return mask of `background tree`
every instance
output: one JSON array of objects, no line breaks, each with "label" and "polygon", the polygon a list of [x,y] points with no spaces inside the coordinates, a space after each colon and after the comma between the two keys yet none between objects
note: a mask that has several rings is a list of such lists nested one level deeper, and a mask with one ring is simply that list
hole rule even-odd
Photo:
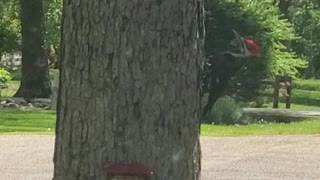
[{"label": "background tree", "polygon": [[62,7],[62,0],[48,0],[44,1],[46,29],[47,51],[48,57],[50,63],[50,67],[53,68],[58,68],[59,57],[60,49],[60,38],[61,32],[60,27],[61,23]]},{"label": "background tree", "polygon": [[22,76],[20,88],[14,96],[17,97],[24,97],[28,99],[36,97],[41,98],[48,98],[51,94],[51,86],[49,78],[48,65],[47,57],[46,52],[44,29],[44,18],[43,5],[42,0],[20,0],[21,14],[22,42]]},{"label": "background tree", "polygon": [[1,58],[4,53],[11,53],[18,50],[20,48],[19,43],[20,37],[20,32],[21,28],[20,27],[19,14],[18,7],[16,2],[11,0],[4,0],[0,2],[0,56]]},{"label": "background tree", "polygon": [[63,40],[57,126],[54,165],[54,180],[86,180],[91,179],[100,180],[105,179],[103,168],[104,164],[117,163],[142,163],[154,171],[154,176],[150,179],[159,180],[192,180],[197,179],[196,165],[193,159],[199,136],[199,123],[198,117],[200,102],[198,80],[197,76],[200,58],[199,53],[200,46],[197,17],[201,5],[197,6],[196,0],[128,1],[102,1],[82,0],[81,2],[64,0]]},{"label": "background tree", "polygon": [[[20,12],[19,1],[13,0],[4,0],[0,2],[0,55],[5,53],[10,54],[19,52],[21,49],[20,45],[21,37],[21,31]],[[44,4],[45,22],[46,26],[45,31],[45,35],[47,47],[47,53],[50,64],[52,68],[57,68],[58,62],[59,53],[60,45],[60,28],[61,20],[62,0],[48,0],[43,2]]]},{"label": "background tree", "polygon": [[308,66],[307,70],[302,73],[304,78],[312,78],[319,77],[320,73],[320,43],[319,45],[320,37],[320,2],[316,0],[299,0],[295,1],[292,1],[291,5],[288,9],[288,13],[291,21],[294,25],[294,27],[297,33],[301,38],[295,40],[292,44],[293,44],[292,48],[299,56],[308,60]]}]

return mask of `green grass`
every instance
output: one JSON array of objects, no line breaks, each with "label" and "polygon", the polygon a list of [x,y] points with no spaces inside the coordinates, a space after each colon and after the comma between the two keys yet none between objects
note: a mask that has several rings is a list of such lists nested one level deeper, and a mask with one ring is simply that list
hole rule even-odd
[{"label": "green grass", "polygon": [[33,111],[13,110],[1,110],[0,113],[0,134],[9,134],[7,133],[14,134],[22,134],[26,133],[41,134],[54,134],[56,116],[54,112],[50,111]]},{"label": "green grass", "polygon": [[296,89],[306,90],[313,91],[320,91],[320,80],[312,79],[310,80],[297,80],[293,81],[293,88]]},{"label": "green grass", "polygon": [[201,135],[203,136],[222,137],[231,137],[248,136],[252,136],[275,135],[288,135],[311,134],[320,134],[320,120],[314,120],[312,121],[305,121],[297,123],[285,124],[256,124],[244,126],[220,126],[206,125],[202,125],[201,131]]},{"label": "green grass", "polygon": [[[301,110],[320,110],[320,91],[314,91],[299,89],[294,89],[293,88],[291,97],[292,109]],[[267,93],[269,97],[273,97],[273,90],[271,89],[269,89],[265,92]],[[285,101],[285,97],[280,97],[279,100],[280,100],[280,104],[283,104]],[[272,107],[272,103],[270,103],[266,105],[269,107]]]},{"label": "green grass", "polygon": [[[308,105],[298,104],[292,103],[290,109],[294,110],[309,111],[320,111],[320,106],[314,106]],[[280,102],[279,105],[279,109],[285,109],[285,104],[284,102]],[[271,102],[267,104],[266,105],[267,108],[271,108],[273,107],[273,103]]]},{"label": "green grass", "polygon": [[[244,126],[222,126],[202,125],[201,131],[201,135],[204,136],[225,137],[230,136],[236,137],[241,136],[273,135],[280,135],[303,134],[320,134],[320,120],[316,120],[312,121],[306,121],[297,123],[287,124],[259,124]],[[0,134],[45,134],[54,135],[55,125],[55,113],[51,111],[26,111],[0,110]]]},{"label": "green grass", "polygon": [[292,92],[292,103],[305,105],[314,106],[320,106],[320,91],[313,91],[297,89],[293,89]]}]

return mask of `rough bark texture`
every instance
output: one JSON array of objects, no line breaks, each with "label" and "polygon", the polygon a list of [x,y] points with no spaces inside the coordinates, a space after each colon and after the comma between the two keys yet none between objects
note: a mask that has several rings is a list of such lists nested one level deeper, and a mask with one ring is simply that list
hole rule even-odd
[{"label": "rough bark texture", "polygon": [[199,50],[200,45],[197,20],[198,8],[196,0],[167,0],[149,1],[137,0],[133,1],[121,0],[98,1],[86,0],[64,0],[63,40],[60,79],[57,128],[54,162],[54,180],[105,180],[103,165],[117,163],[141,163],[150,168],[154,173],[151,180],[196,180],[198,175],[199,149],[198,141],[199,131],[199,116],[200,98],[198,76],[198,70],[200,61]]},{"label": "rough bark texture", "polygon": [[44,16],[42,0],[20,0],[21,12],[22,41],[22,74],[21,85],[15,96],[16,97],[35,98],[33,97],[44,98],[48,98],[51,94],[51,87],[48,70],[48,62],[46,56],[46,50],[44,36]]}]

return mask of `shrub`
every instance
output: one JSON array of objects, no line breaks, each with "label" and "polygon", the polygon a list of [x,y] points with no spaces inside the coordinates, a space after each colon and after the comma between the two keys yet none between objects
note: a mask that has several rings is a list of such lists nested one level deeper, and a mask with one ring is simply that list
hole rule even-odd
[{"label": "shrub", "polygon": [[243,114],[242,108],[240,107],[234,99],[228,96],[224,96],[217,100],[217,101],[212,108],[212,110],[205,116],[204,121],[204,122],[213,124],[222,125],[246,124],[249,123],[246,121],[248,121]]},{"label": "shrub", "polygon": [[6,82],[12,79],[12,77],[11,77],[9,72],[3,69],[0,69],[0,85],[2,86],[6,84]]}]

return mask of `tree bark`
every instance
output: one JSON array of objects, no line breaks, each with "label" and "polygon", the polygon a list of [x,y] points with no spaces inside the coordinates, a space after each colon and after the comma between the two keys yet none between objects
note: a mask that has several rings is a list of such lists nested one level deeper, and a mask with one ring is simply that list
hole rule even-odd
[{"label": "tree bark", "polygon": [[16,97],[35,98],[35,97],[42,98],[46,98],[50,97],[51,93],[51,85],[49,77],[48,67],[48,63],[46,55],[46,50],[44,36],[44,16],[42,0],[20,0],[21,12],[22,43],[22,76],[20,88],[14,96]]},{"label": "tree bark", "polygon": [[202,44],[199,40],[198,9],[197,0],[183,0],[134,1],[120,0],[98,1],[87,0],[77,1],[64,0],[62,44],[60,67],[60,79],[54,163],[54,180],[102,180],[106,178],[103,168],[105,164],[122,163],[140,163],[150,168],[154,173],[150,180],[193,180],[198,179],[200,164],[199,124],[200,97],[198,77],[201,58],[200,51]]}]

